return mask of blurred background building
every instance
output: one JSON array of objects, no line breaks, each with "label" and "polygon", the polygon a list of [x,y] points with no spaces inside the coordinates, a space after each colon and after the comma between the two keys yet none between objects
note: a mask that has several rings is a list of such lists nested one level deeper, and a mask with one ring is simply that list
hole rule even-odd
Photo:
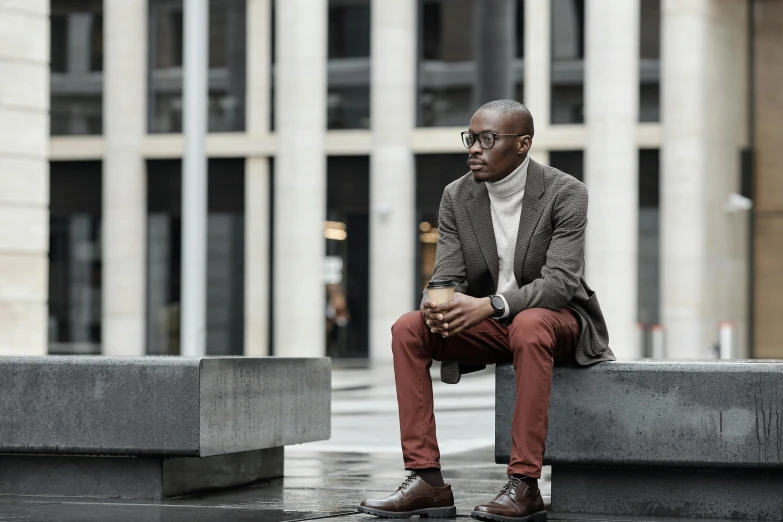
[{"label": "blurred background building", "polygon": [[[208,354],[328,355],[346,359],[390,359],[390,326],[399,315],[418,306],[420,291],[433,271],[439,201],[445,185],[467,172],[460,134],[481,102],[507,96],[527,104],[536,121],[533,157],[587,182],[591,198],[587,244],[587,275],[607,315],[614,352],[625,359],[654,355],[653,332],[663,332],[665,357],[700,358],[714,354],[722,321],[732,323],[734,357],[783,357],[783,64],[783,0],[211,0],[209,18],[208,124],[207,349]],[[183,0],[4,0],[0,2],[0,354],[179,354],[183,124]]]}]

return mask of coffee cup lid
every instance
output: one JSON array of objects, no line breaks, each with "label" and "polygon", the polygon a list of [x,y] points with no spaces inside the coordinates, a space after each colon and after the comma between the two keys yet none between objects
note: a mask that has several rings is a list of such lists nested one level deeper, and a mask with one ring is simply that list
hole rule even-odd
[{"label": "coffee cup lid", "polygon": [[427,285],[427,289],[444,288],[452,288],[455,286],[454,282],[446,280],[431,280]]}]

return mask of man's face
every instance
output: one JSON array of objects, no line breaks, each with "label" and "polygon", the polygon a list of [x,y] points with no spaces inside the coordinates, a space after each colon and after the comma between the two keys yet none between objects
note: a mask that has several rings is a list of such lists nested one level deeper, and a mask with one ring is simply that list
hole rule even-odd
[{"label": "man's face", "polygon": [[[469,149],[469,158],[468,163],[473,174],[475,182],[493,182],[503,179],[516,169],[523,161],[530,146],[530,136],[507,136],[496,136],[494,145],[489,149],[482,148],[477,138]],[[498,134],[517,134],[521,129],[514,128],[511,118],[499,111],[485,109],[477,111],[471,119],[469,129],[473,133],[478,134],[486,131]]]}]

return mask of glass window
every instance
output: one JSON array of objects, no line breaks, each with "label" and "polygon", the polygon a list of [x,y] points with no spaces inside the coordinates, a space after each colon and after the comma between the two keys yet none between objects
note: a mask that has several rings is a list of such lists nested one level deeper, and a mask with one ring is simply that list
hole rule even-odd
[{"label": "glass window", "polygon": [[370,128],[370,0],[329,0],[328,39],[328,64],[327,129],[337,129]]},{"label": "glass window", "polygon": [[466,126],[474,110],[472,99],[475,80],[475,64],[473,58],[473,41],[472,4],[471,0],[420,0],[419,32],[418,111],[418,125],[423,127],[440,126]]},{"label": "glass window", "polygon": [[[208,132],[243,131],[245,127],[246,17],[244,0],[211,0],[209,5]],[[150,62],[149,125],[150,133],[182,133],[183,87],[183,34],[184,24],[182,0],[150,0],[149,9],[150,14],[149,27]]]},{"label": "glass window", "polygon": [[[208,355],[242,355],[244,351],[244,159],[210,159],[208,164],[207,273],[207,329],[206,350]],[[147,225],[148,269],[147,292],[147,354],[178,355],[180,346],[181,208],[181,160],[153,160],[147,162],[148,180],[148,220]]]},{"label": "glass window", "polygon": [[50,39],[51,65],[50,87],[51,119],[50,134],[55,135],[96,135],[102,133],[103,49],[103,29],[102,2],[98,0],[51,0],[51,35]]},{"label": "glass window", "polygon": [[516,47],[515,60],[513,65],[513,69],[515,76],[516,94],[516,99],[524,104],[524,55],[525,47],[524,43],[525,29],[525,15],[524,0],[517,0],[515,24],[516,32]]},{"label": "glass window", "polygon": [[269,265],[268,288],[268,336],[269,356],[275,355],[274,308],[275,284],[275,254],[274,246],[276,241],[275,230],[275,161],[274,157],[269,157],[269,170],[268,199],[269,239],[268,244],[269,252],[268,261]]},{"label": "glass window", "polygon": [[[269,101],[270,105],[269,110],[270,121],[269,122],[269,129],[274,132],[275,128],[275,77],[276,51],[276,17],[275,8],[277,0],[270,0],[270,21],[271,32],[270,49],[270,65],[271,63],[269,80],[270,96]],[[270,350],[274,349],[273,343],[270,343]],[[270,320],[270,329],[272,324]]]},{"label": "glass window", "polygon": [[639,116],[641,122],[655,122],[660,121],[660,67],[661,9],[660,0],[641,0],[640,9],[640,68],[639,72],[640,86],[640,99]]},{"label": "glass window", "polygon": [[585,6],[584,0],[552,0],[551,25],[551,122],[555,124],[560,123],[584,123],[584,80]]},{"label": "glass window", "polygon": [[562,171],[572,176],[581,181],[584,181],[584,154],[582,150],[559,150],[559,151],[549,151],[549,165]]},{"label": "glass window", "polygon": [[99,354],[101,349],[101,243],[102,167],[99,161],[85,162],[51,162],[50,167],[50,205],[48,307],[48,334],[50,354]]},{"label": "glass window", "polygon": [[436,247],[438,236],[438,219],[439,207],[445,186],[468,172],[468,168],[466,164],[467,154],[423,154],[416,156],[416,212],[418,229],[412,232],[418,235],[416,254],[417,258],[417,275],[414,309],[418,309],[420,305],[421,293],[427,283],[431,278],[434,268]]},{"label": "glass window", "polygon": [[[650,326],[660,324],[660,227],[659,223],[660,203],[659,150],[639,150],[639,207],[638,280],[638,321],[649,329]],[[645,356],[652,356],[652,349],[651,340],[646,335],[644,350]]]},{"label": "glass window", "polygon": [[368,358],[369,328],[368,304],[369,300],[369,156],[332,156],[327,159],[327,214],[324,230],[326,241],[325,286],[326,342],[328,356],[339,358]]},{"label": "glass window", "polygon": [[[482,15],[482,3],[469,0],[419,0],[419,47],[418,96],[418,126],[424,127],[443,126],[466,126],[479,103],[476,83],[478,79],[474,48],[477,27],[476,18]],[[519,0],[515,4],[515,14],[512,29],[516,34],[510,35],[516,48],[513,61],[509,64],[515,88],[508,96],[524,100],[524,2]]]}]

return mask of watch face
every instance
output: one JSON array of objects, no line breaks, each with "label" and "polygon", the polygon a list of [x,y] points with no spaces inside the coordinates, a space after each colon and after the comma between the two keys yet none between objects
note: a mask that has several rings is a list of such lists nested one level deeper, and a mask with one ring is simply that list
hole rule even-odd
[{"label": "watch face", "polygon": [[502,299],[498,296],[493,296],[491,300],[493,308],[498,312],[502,312],[504,308],[504,304]]}]

